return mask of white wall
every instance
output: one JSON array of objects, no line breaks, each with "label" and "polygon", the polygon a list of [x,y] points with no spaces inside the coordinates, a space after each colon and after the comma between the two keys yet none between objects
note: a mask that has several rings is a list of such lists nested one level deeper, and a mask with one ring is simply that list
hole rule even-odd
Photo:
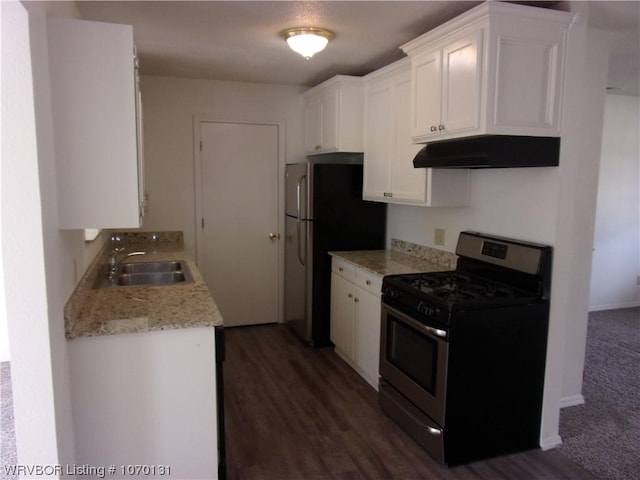
[{"label": "white wall", "polygon": [[54,388],[51,367],[51,350],[46,289],[41,202],[38,180],[38,155],[36,141],[36,126],[32,70],[30,60],[29,17],[23,6],[16,2],[2,2],[2,189],[2,250],[4,270],[5,301],[12,352],[13,392],[18,462],[28,464],[58,464],[54,402]]},{"label": "white wall", "polygon": [[598,189],[591,288],[589,306],[591,311],[636,306],[640,305],[640,287],[637,282],[640,275],[640,155],[640,97],[613,95],[607,95],[605,110],[603,141]]},{"label": "white wall", "polygon": [[194,129],[193,115],[203,115],[223,121],[285,121],[285,162],[299,161],[303,156],[303,100],[300,94],[304,89],[298,87],[204,80],[143,76],[141,80],[141,91],[143,104],[146,187],[149,198],[149,208],[144,220],[143,229],[148,231],[159,230],[180,230],[184,232],[185,248],[195,259],[195,238]]},{"label": "white wall", "polygon": [[60,231],[57,227],[57,202],[55,164],[53,145],[45,16],[79,17],[74,2],[2,2],[2,64],[3,70],[2,103],[3,122],[2,191],[2,246],[5,298],[11,348],[11,361],[18,456],[18,462],[26,465],[73,464],[75,457],[70,395],[68,355],[64,331],[63,307],[90,259],[86,256],[83,231]]}]

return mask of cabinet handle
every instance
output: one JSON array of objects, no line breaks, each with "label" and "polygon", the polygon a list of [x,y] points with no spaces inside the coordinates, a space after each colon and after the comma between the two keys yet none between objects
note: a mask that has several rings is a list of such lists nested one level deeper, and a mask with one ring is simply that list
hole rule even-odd
[{"label": "cabinet handle", "polygon": [[436,126],[431,126],[430,129],[431,132],[436,132],[438,130]]},{"label": "cabinet handle", "polygon": [[438,130],[443,131],[441,130],[445,130],[445,126],[442,124],[441,123],[438,127]]},{"label": "cabinet handle", "polygon": [[392,193],[390,192],[383,192],[383,196],[386,197],[392,197]]},{"label": "cabinet handle", "polygon": [[353,296],[350,292],[348,295],[348,298],[352,298]]},{"label": "cabinet handle", "polygon": [[359,300],[356,296],[354,299],[354,303],[355,301],[356,303],[360,301]]},{"label": "cabinet handle", "polygon": [[339,267],[338,270],[339,272],[343,272],[343,267]]},{"label": "cabinet handle", "polygon": [[371,281],[370,280],[366,280],[366,285],[371,285]]},{"label": "cabinet handle", "polygon": [[316,145],[314,148],[315,150],[319,150],[321,149],[321,145]]}]

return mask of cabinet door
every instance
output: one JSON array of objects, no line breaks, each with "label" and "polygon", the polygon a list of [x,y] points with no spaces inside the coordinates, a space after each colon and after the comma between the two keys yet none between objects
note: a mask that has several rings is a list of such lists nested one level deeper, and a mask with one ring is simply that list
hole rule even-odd
[{"label": "cabinet door", "polygon": [[364,126],[364,149],[363,198],[368,200],[387,201],[391,191],[390,172],[390,164],[393,155],[392,148],[393,121],[392,108],[391,86],[389,82],[383,82],[372,87],[366,92]]},{"label": "cabinet door", "polygon": [[321,130],[321,109],[319,100],[316,98],[310,98],[306,100],[305,109],[305,149],[306,153],[316,153],[321,147],[320,128]]},{"label": "cabinet door", "polygon": [[379,366],[380,326],[381,322],[380,313],[380,296],[375,294],[370,293],[360,288],[356,288],[354,296],[355,311],[354,338],[354,361],[364,374],[364,378],[377,390],[378,388]]},{"label": "cabinet door", "polygon": [[412,73],[413,81],[412,104],[413,111],[412,115],[411,132],[411,137],[426,137],[438,135],[438,128],[441,116],[441,90],[442,72],[441,51],[439,49],[417,55],[412,60]]},{"label": "cabinet door", "polygon": [[135,87],[136,109],[136,124],[138,172],[138,195],[140,218],[140,224],[146,212],[147,200],[145,181],[144,150],[143,133],[143,108],[139,82],[139,67],[137,54],[136,52],[134,61],[135,69]]},{"label": "cabinet door", "polygon": [[353,333],[354,317],[353,284],[333,272],[331,275],[331,291],[330,326],[331,330],[330,334],[330,338],[338,351],[350,358],[353,356]]},{"label": "cabinet door", "polygon": [[397,77],[394,82],[394,95],[392,112],[393,118],[393,149],[394,153],[391,163],[391,189],[393,201],[397,201],[420,204],[426,201],[426,169],[417,169],[413,167],[413,158],[423,145],[412,143],[410,136],[411,110],[411,79],[408,73]]},{"label": "cabinet door", "polygon": [[335,88],[326,90],[320,99],[320,152],[333,152],[338,151],[339,147],[338,143],[339,135],[338,129],[341,128],[339,121],[339,100],[340,92]]},{"label": "cabinet door", "polygon": [[523,22],[506,22],[500,29],[499,35],[493,34],[490,41],[496,53],[491,57],[497,66],[491,69],[488,85],[487,94],[489,109],[487,119],[487,128],[491,131],[508,134],[553,136],[560,134],[560,101],[562,89],[564,32],[555,25],[529,25]]},{"label": "cabinet door", "polygon": [[441,121],[437,129],[444,134],[448,134],[479,128],[480,100],[482,29],[477,31],[467,34],[448,44],[442,50],[442,88]]},{"label": "cabinet door", "polygon": [[63,229],[106,228],[136,228],[140,226],[140,205],[142,172],[138,160],[140,141],[136,113],[137,104],[133,36],[132,26],[70,19],[49,18],[47,22],[47,37],[51,86],[51,98],[58,198],[58,227]]}]

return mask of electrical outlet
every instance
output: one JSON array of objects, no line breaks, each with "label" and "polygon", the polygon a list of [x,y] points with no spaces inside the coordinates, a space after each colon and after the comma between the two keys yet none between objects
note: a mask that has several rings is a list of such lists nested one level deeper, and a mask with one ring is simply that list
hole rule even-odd
[{"label": "electrical outlet", "polygon": [[434,241],[435,245],[444,245],[445,243],[445,230],[440,228],[436,228],[435,231],[434,237]]}]

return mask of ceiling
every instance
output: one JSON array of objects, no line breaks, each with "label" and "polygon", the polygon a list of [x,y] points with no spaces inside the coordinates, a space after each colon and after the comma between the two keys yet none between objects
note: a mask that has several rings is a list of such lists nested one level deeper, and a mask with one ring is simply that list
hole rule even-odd
[{"label": "ceiling", "polygon": [[[337,74],[364,75],[404,56],[399,46],[480,3],[475,1],[296,1],[75,1],[83,19],[133,25],[142,75],[152,75],[310,86],[321,82]],[[592,1],[580,3],[589,7],[590,24],[614,32],[609,84],[612,93],[640,95],[640,1]],[[315,26],[331,29],[336,35],[325,50],[308,61],[289,49],[279,34],[285,29],[299,26]],[[519,2],[568,10],[567,2]]]}]

